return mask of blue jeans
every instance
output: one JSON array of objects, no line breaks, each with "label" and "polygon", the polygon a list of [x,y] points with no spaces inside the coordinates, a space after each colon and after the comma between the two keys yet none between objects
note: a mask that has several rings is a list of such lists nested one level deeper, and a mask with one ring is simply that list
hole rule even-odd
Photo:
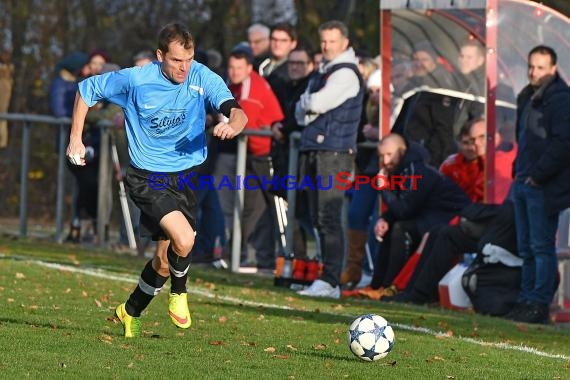
[{"label": "blue jeans", "polygon": [[550,215],[545,211],[544,200],[544,192],[542,188],[525,184],[523,179],[517,179],[513,185],[514,208],[517,237],[517,243],[519,254],[523,260],[521,290],[518,302],[527,303],[550,304],[554,296],[557,272],[557,258],[555,248],[555,238],[558,222],[558,214]]}]

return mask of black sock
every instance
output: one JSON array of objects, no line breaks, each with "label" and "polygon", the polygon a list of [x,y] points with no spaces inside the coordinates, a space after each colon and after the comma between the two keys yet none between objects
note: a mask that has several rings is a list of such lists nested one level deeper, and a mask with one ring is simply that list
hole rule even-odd
[{"label": "black sock", "polygon": [[175,253],[169,245],[167,255],[169,266],[170,275],[171,283],[171,292],[179,294],[187,292],[186,287],[187,278],[187,274],[190,264],[190,253],[185,257],[180,256]]},{"label": "black sock", "polygon": [[131,294],[126,303],[125,308],[128,314],[134,317],[139,317],[142,312],[149,304],[152,300],[160,291],[168,278],[160,275],[152,266],[152,260],[147,262],[147,263],[141,274],[137,287]]}]

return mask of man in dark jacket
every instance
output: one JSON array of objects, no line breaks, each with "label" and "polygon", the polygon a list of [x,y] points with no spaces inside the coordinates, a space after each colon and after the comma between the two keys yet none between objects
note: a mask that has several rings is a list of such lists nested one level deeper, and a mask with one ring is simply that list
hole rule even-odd
[{"label": "man in dark jacket", "polygon": [[508,316],[517,321],[532,323],[547,323],[549,318],[549,307],[555,292],[557,272],[557,259],[555,249],[555,241],[559,212],[570,206],[570,103],[570,89],[557,72],[557,56],[554,50],[548,46],[540,45],[530,51],[528,57],[528,72],[529,84],[522,90],[517,99],[517,121],[516,128],[519,147],[514,166],[514,180],[513,189],[519,254],[523,259],[521,291],[518,303]]},{"label": "man in dark jacket", "polygon": [[[377,256],[373,278],[371,285],[372,289],[378,289],[389,286],[405,264],[410,255],[415,251],[425,233],[432,227],[446,224],[455,216],[459,214],[460,210],[470,203],[469,198],[454,182],[441,174],[434,168],[426,164],[427,152],[419,144],[407,141],[398,134],[391,134],[383,139],[379,147],[379,155],[382,168],[379,175],[387,177],[392,185],[381,191],[382,200],[387,208],[375,225],[375,234],[382,243],[381,250]],[[394,181],[405,179],[403,186],[396,186]]]}]

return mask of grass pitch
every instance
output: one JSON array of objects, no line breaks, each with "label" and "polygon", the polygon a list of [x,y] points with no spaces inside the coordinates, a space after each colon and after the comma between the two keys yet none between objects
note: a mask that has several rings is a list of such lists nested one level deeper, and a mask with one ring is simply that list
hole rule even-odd
[{"label": "grass pitch", "polygon": [[[273,287],[272,279],[243,275],[197,267],[190,270],[189,295],[193,324],[187,331],[172,326],[167,313],[167,291],[157,296],[143,315],[143,338],[124,339],[121,326],[112,317],[115,306],[125,301],[138,279],[144,260],[31,240],[18,240],[2,237],[0,244],[0,378],[121,378],[153,379],[181,377],[199,379],[507,379],[570,379],[570,330],[555,326],[539,326],[520,324],[471,313],[359,300],[317,300],[300,297],[290,290]],[[374,313],[384,316],[394,327],[396,338],[394,350],[384,359],[370,363],[359,361],[349,350],[346,337],[349,324],[357,315]]]}]

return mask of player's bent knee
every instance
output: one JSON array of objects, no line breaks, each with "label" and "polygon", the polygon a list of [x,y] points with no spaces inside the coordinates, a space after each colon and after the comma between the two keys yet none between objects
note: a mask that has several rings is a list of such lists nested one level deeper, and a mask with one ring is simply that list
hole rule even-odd
[{"label": "player's bent knee", "polygon": [[171,239],[171,245],[173,250],[176,254],[180,256],[185,257],[189,254],[193,247],[194,243],[194,235],[190,236],[179,236],[181,237]]}]

